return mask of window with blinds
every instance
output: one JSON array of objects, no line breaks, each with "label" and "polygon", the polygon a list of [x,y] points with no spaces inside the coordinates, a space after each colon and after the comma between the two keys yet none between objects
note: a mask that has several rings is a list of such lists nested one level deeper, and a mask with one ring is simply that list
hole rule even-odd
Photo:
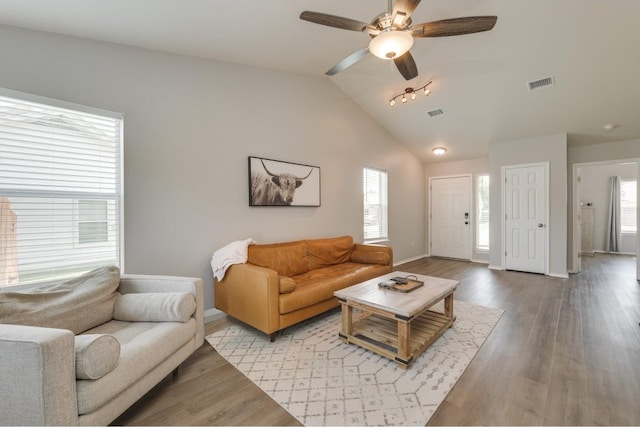
[{"label": "window with blinds", "polygon": [[364,241],[368,242],[383,241],[388,240],[388,216],[387,193],[387,174],[385,171],[371,168],[363,168],[363,175],[364,201]]},{"label": "window with blinds", "polygon": [[637,205],[637,180],[626,180],[621,180],[620,193],[621,231],[622,233],[635,234],[637,231],[637,219],[636,215]]},{"label": "window with blinds", "polygon": [[104,265],[120,265],[122,190],[122,118],[119,114],[0,89],[0,287],[29,284],[67,278]]},{"label": "window with blinds", "polygon": [[478,175],[476,183],[476,216],[477,220],[476,227],[476,250],[489,251],[489,175]]}]

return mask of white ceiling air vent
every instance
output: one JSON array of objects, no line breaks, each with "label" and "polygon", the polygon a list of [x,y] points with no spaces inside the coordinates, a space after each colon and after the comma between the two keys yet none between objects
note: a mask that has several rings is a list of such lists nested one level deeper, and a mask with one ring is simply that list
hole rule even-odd
[{"label": "white ceiling air vent", "polygon": [[433,117],[444,114],[444,111],[441,109],[437,109],[429,111],[426,113],[431,117]]},{"label": "white ceiling air vent", "polygon": [[530,91],[541,88],[546,86],[550,86],[554,84],[554,81],[553,76],[549,76],[541,79],[529,82],[527,84],[529,91]]}]

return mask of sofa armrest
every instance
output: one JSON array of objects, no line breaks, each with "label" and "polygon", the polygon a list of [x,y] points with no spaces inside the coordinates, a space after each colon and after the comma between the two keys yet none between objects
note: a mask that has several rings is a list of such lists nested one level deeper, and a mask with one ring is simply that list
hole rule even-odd
[{"label": "sofa armrest", "polygon": [[279,330],[279,297],[280,293],[279,276],[275,270],[258,266],[248,263],[232,265],[227,271],[222,281],[214,280],[214,290],[215,306],[229,315],[250,325],[267,334],[271,334]]},{"label": "sofa armrest", "polygon": [[362,244],[354,243],[354,250],[374,252],[383,252],[389,254],[389,266],[393,268],[393,254],[392,247],[384,245],[366,244]]},{"label": "sofa armrest", "polygon": [[195,318],[197,327],[196,332],[196,349],[200,347],[204,341],[204,291],[202,279],[191,277],[151,275],[127,274],[123,274],[120,280],[120,284],[118,290],[121,294],[135,293],[170,292],[189,292],[195,295],[196,303],[196,310],[193,316]]},{"label": "sofa armrest", "polygon": [[68,330],[17,325],[0,324],[0,408],[0,425],[78,425],[78,414],[76,392],[74,334]]}]

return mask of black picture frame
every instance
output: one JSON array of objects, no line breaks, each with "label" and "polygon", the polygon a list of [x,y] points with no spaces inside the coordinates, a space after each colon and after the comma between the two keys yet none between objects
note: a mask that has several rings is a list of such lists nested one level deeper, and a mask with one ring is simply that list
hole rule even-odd
[{"label": "black picture frame", "polygon": [[249,156],[248,161],[249,195],[249,206],[283,206],[316,207],[321,206],[320,179],[320,167],[309,165],[259,157]]}]

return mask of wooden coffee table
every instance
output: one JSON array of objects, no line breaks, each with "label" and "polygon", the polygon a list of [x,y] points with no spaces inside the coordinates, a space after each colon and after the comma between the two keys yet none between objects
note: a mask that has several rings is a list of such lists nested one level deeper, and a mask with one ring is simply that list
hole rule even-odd
[{"label": "wooden coffee table", "polygon": [[[456,321],[453,312],[453,293],[460,282],[452,280],[397,271],[384,275],[338,291],[334,293],[342,305],[342,329],[339,335],[347,342],[355,344],[395,361],[405,369]],[[387,278],[415,276],[425,285],[406,293],[378,287],[378,283]],[[444,314],[429,310],[432,306],[444,299]],[[354,308],[361,312],[354,321]]]}]

